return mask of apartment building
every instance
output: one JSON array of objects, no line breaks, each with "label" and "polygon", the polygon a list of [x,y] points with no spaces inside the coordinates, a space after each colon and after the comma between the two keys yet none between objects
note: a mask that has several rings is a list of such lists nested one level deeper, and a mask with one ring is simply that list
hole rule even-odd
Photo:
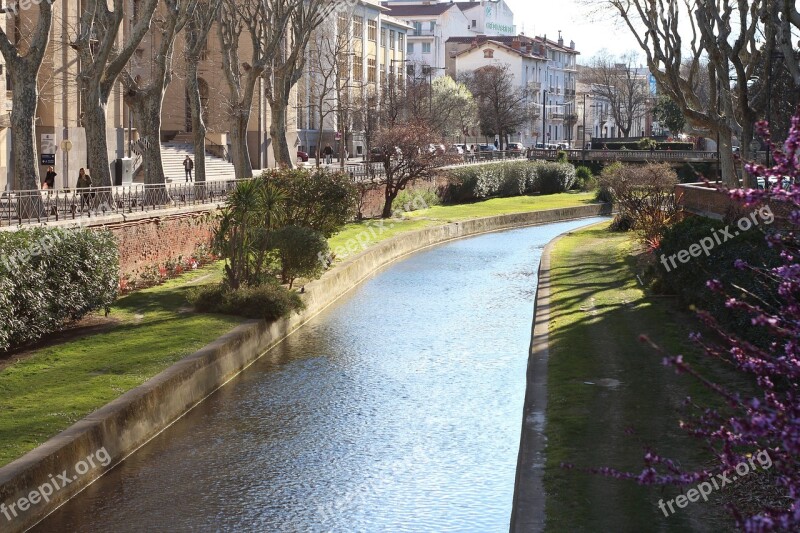
[{"label": "apartment building", "polygon": [[352,9],[339,11],[337,16],[321,26],[312,39],[306,71],[299,85],[297,110],[300,149],[312,155],[317,153],[317,148],[329,145],[339,154],[345,147],[352,156],[364,155],[368,125],[364,122],[378,114],[370,112],[370,107],[378,105],[378,94],[391,84],[405,84],[406,46],[411,26],[389,14],[389,10],[376,0],[359,0]]},{"label": "apartment building", "polygon": [[431,67],[430,73],[435,76],[443,75],[447,57],[446,44],[450,38],[464,36],[511,36],[516,34],[513,13],[504,0],[490,1],[486,0],[459,2],[448,0],[437,0],[422,2],[418,0],[392,0],[383,2],[383,6],[388,7],[392,16],[405,22],[412,26],[412,30],[409,34],[406,53],[411,64],[408,68],[409,75],[421,75],[424,67]]},{"label": "apartment building", "polygon": [[561,35],[556,42],[543,37],[530,37],[523,35],[509,36],[450,37],[446,44],[446,73],[454,77],[464,72],[470,72],[487,65],[508,64],[518,86],[528,94],[532,121],[512,140],[529,145],[540,143],[570,143],[574,137],[574,127],[577,121],[576,108],[577,58],[579,54],[573,41],[566,45]]}]

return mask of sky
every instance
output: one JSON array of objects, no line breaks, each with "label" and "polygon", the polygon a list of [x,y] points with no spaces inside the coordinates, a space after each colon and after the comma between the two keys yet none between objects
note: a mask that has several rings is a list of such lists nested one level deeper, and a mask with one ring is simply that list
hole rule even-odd
[{"label": "sky", "polygon": [[[633,50],[641,55],[641,51],[627,27],[619,22],[619,18],[612,14],[604,15],[591,14],[592,8],[584,5],[586,1],[578,0],[505,0],[514,13],[517,30],[530,36],[547,34],[548,39],[556,40],[560,29],[567,44],[571,40],[576,41],[576,48],[581,54],[578,59],[580,64],[586,64],[591,57],[604,48],[616,56]],[[600,0],[591,3],[600,3]]]}]

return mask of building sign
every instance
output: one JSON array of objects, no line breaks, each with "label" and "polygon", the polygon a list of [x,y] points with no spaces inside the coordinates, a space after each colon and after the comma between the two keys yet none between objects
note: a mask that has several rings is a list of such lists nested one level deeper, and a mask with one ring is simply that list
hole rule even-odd
[{"label": "building sign", "polygon": [[41,154],[41,165],[46,166],[51,166],[55,165],[55,154],[43,154],[45,153]]},{"label": "building sign", "polygon": [[515,34],[514,25],[501,24],[492,22],[486,22],[486,29],[496,31],[501,33],[510,34]]},{"label": "building sign", "polygon": [[657,94],[657,85],[655,77],[651,74],[649,74],[649,87],[651,96],[656,96]]}]

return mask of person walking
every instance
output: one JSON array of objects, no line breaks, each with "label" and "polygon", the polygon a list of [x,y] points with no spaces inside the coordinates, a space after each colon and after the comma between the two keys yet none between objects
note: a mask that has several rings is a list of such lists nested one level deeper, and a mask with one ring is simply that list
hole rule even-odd
[{"label": "person walking", "polygon": [[58,174],[54,172],[54,168],[51,166],[49,166],[46,174],[42,182],[42,189],[53,189],[55,186],[55,178]]},{"label": "person walking", "polygon": [[188,154],[185,158],[183,164],[185,171],[186,183],[193,181],[192,172],[194,165],[192,160]]},{"label": "person walking", "polygon": [[325,164],[329,164],[328,165],[332,164],[333,152],[334,154],[333,148],[328,143],[323,150],[324,160],[325,158]]},{"label": "person walking", "polygon": [[91,190],[92,182],[91,178],[84,168],[80,168],[76,187],[81,196],[81,211],[83,210],[85,205],[91,208],[92,198],[92,194]]}]

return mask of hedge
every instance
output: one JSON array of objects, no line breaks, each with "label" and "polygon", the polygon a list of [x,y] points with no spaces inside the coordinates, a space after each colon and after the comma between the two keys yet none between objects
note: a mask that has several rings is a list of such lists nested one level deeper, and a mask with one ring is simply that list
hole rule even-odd
[{"label": "hedge", "polygon": [[116,298],[119,284],[119,262],[117,245],[110,232],[82,230],[78,231],[36,228],[0,233],[0,352],[35,341],[63,328],[66,323],[80,319],[90,312],[102,309],[107,311]]},{"label": "hedge", "polygon": [[576,181],[575,167],[569,164],[541,161],[513,161],[515,162],[494,163],[460,168],[449,171],[450,183],[443,194],[445,201],[453,203],[459,203],[495,197],[509,197],[535,193],[552,194],[566,191],[572,188]]}]

